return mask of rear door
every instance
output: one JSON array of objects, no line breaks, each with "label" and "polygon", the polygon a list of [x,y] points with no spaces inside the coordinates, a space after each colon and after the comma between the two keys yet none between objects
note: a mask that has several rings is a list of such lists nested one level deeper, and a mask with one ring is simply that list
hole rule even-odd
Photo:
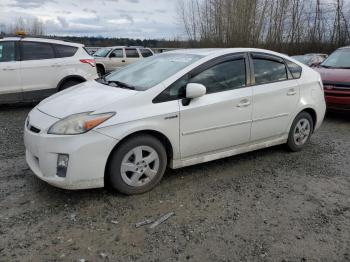
[{"label": "rear door", "polygon": [[1,41],[0,44],[0,103],[20,101],[22,96],[21,80],[20,73],[20,62],[18,61],[17,54],[16,41]]},{"label": "rear door", "polygon": [[125,53],[126,57],[125,62],[127,64],[131,64],[139,60],[140,58],[140,53],[139,53],[137,48],[125,48]]},{"label": "rear door", "polygon": [[64,65],[61,58],[56,58],[54,49],[52,44],[40,42],[25,41],[21,41],[20,47],[21,53],[21,72],[22,80],[23,100],[35,100],[44,98],[56,91],[59,75],[59,71]]},{"label": "rear door", "polygon": [[251,135],[251,140],[254,141],[262,140],[279,136],[286,132],[287,126],[289,122],[291,114],[295,111],[295,108],[299,100],[300,92],[297,80],[293,78],[292,74],[288,70],[284,60],[276,56],[264,54],[265,53],[251,53],[251,62],[253,70],[253,121]]}]

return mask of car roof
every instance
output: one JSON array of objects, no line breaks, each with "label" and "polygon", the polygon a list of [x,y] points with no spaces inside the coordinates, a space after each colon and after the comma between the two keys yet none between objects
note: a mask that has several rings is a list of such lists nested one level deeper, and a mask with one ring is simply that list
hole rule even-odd
[{"label": "car roof", "polygon": [[188,54],[205,56],[226,55],[224,54],[236,53],[253,52],[269,54],[287,58],[290,56],[280,53],[279,53],[272,51],[263,49],[251,48],[209,48],[205,49],[182,49],[166,52],[167,53]]},{"label": "car roof", "polygon": [[83,44],[67,42],[67,41],[51,39],[43,38],[25,37],[6,37],[2,39],[0,39],[0,41],[31,41],[48,43],[59,44],[73,46],[77,47],[81,47],[85,46]]}]

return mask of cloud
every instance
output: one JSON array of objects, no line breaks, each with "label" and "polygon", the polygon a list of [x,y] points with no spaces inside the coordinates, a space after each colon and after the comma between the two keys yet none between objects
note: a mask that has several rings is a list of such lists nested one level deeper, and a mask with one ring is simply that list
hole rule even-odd
[{"label": "cloud", "polygon": [[69,24],[64,17],[58,16],[57,19],[59,23],[60,23],[63,28],[68,28],[69,26]]},{"label": "cloud", "polygon": [[13,0],[15,1],[11,4],[10,5],[14,7],[26,9],[27,8],[37,8],[42,6],[49,2],[56,2],[56,0]]},{"label": "cloud", "polygon": [[1,24],[5,24],[12,25],[20,16],[26,19],[39,18],[45,25],[45,33],[52,35],[73,35],[92,36],[115,37],[146,38],[172,38],[179,35],[180,30],[177,25],[176,18],[176,0],[74,0],[74,3],[70,0],[0,0],[1,4]]}]

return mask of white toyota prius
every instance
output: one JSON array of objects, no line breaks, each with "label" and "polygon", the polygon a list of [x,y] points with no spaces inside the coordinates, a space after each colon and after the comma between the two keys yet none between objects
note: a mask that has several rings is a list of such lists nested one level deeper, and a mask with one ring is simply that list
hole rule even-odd
[{"label": "white toyota prius", "polygon": [[103,78],[83,83],[63,91],[44,100],[31,111],[26,119],[24,135],[27,162],[33,172],[41,179],[57,187],[68,189],[79,189],[103,187],[107,183],[120,192],[127,194],[143,193],[153,188],[161,179],[168,166],[173,169],[205,162],[279,144],[287,144],[292,151],[299,151],[306,145],[312,134],[321,126],[326,110],[322,81],[318,73],[287,56],[266,50],[254,49],[193,49],[174,51],[148,58],[114,72]]}]

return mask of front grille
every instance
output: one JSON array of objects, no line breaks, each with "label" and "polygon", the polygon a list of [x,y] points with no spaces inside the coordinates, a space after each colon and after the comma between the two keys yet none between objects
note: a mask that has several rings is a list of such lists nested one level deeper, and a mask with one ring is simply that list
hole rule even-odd
[{"label": "front grille", "polygon": [[324,89],[327,90],[332,91],[330,90],[339,91],[349,91],[350,93],[350,83],[334,82],[324,82]]},{"label": "front grille", "polygon": [[29,130],[34,133],[40,133],[41,130],[31,125],[29,125]]}]

